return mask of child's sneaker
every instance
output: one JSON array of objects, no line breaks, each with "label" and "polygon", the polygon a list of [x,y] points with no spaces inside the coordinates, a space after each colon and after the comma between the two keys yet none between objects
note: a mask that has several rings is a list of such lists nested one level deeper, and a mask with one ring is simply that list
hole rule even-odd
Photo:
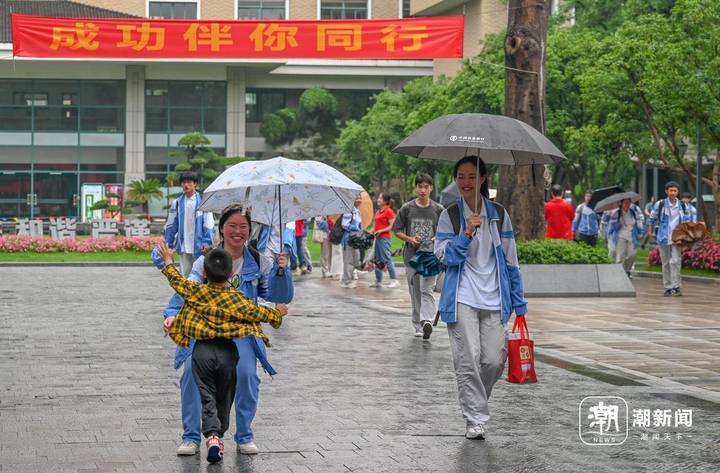
[{"label": "child's sneaker", "polygon": [[224,447],[223,443],[217,436],[213,434],[207,441],[206,445],[208,450],[207,457],[207,461],[210,463],[218,463],[223,459]]}]

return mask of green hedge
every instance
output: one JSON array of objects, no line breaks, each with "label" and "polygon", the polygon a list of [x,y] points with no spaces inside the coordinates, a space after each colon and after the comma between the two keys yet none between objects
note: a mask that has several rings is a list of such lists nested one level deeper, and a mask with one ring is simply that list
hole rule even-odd
[{"label": "green hedge", "polygon": [[586,244],[567,240],[535,240],[531,241],[517,241],[518,257],[520,264],[602,264],[610,263],[607,248],[603,245],[592,247]]}]

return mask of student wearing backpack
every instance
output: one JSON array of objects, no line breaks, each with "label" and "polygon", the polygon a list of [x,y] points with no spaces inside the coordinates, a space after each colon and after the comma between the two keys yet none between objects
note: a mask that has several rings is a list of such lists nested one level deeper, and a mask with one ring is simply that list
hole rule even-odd
[{"label": "student wearing backpack", "polygon": [[668,181],[665,186],[666,198],[657,202],[651,214],[649,225],[656,228],[656,242],[658,246],[662,263],[663,285],[665,289],[664,296],[682,296],[681,289],[681,247],[672,243],[672,232],[679,224],[692,222],[693,218],[685,203],[678,199],[679,185],[674,181]]},{"label": "student wearing backpack", "polygon": [[643,213],[639,206],[631,202],[631,199],[624,199],[621,203],[620,208],[613,210],[610,214],[608,220],[608,239],[612,244],[615,249],[615,262],[622,265],[628,277],[631,277],[631,273],[640,239],[645,233]]},{"label": "student wearing backpack", "polygon": [[434,290],[438,276],[425,276],[417,273],[409,263],[420,251],[432,252],[439,217],[443,210],[442,205],[430,199],[433,189],[433,181],[430,175],[420,174],[415,177],[415,190],[416,198],[406,203],[400,208],[392,225],[392,230],[398,238],[405,242],[403,248],[403,258],[405,267],[406,277],[411,298],[412,312],[412,321],[415,337],[421,337],[425,340],[429,340],[432,332],[432,321],[436,314],[436,305]]},{"label": "student wearing backpack", "polygon": [[[343,249],[342,257],[343,261],[343,272],[341,280],[340,287],[347,289],[355,288],[357,284],[353,279],[355,267],[359,264],[360,260],[359,250],[356,249],[349,245],[348,240],[351,233],[357,232],[362,229],[362,222],[359,207],[361,203],[361,197],[359,193],[354,202],[354,206],[351,212],[343,214],[341,218],[334,224],[340,226],[340,231],[342,231],[342,236],[340,242]],[[331,232],[331,237],[335,236]]]},{"label": "student wearing backpack", "polygon": [[572,228],[575,239],[591,246],[596,246],[599,232],[599,220],[596,212],[591,208],[588,205],[592,198],[592,192],[588,190],[585,194],[583,203],[577,206],[575,213],[575,217],[572,223]]},{"label": "student wearing backpack", "polygon": [[[447,325],[457,381],[460,407],[466,422],[466,439],[485,439],[485,427],[490,418],[488,403],[494,384],[501,378],[507,357],[507,324],[514,311],[518,317],[527,315],[527,307],[519,268],[512,224],[504,207],[489,200],[486,165],[475,156],[466,156],[456,163],[454,170],[455,181],[462,196],[440,215],[434,248],[436,256],[447,266],[446,274],[439,305],[440,317]],[[481,199],[476,204],[476,186],[480,186]]]}]

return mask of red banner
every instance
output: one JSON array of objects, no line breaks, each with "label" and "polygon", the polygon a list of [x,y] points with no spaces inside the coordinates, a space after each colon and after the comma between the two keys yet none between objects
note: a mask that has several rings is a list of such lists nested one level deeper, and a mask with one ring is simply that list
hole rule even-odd
[{"label": "red banner", "polygon": [[267,20],[263,21],[179,20],[59,18],[12,14],[13,54],[18,57],[41,58],[97,59],[395,59],[463,58],[463,17],[430,17],[399,19],[308,21]]}]

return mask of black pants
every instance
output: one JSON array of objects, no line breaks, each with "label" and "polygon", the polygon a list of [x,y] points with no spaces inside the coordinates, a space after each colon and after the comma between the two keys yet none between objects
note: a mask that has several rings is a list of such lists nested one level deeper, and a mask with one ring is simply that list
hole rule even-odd
[{"label": "black pants", "polygon": [[231,339],[219,339],[201,340],[196,341],[192,356],[192,372],[199,389],[202,403],[202,432],[205,437],[209,437],[211,432],[217,432],[219,437],[222,437],[229,427],[229,418],[235,395],[236,387],[236,367],[239,357],[235,344]]},{"label": "black pants", "polygon": [[578,240],[587,244],[594,247],[597,243],[597,236],[595,235],[589,235],[580,233],[578,236]]}]

